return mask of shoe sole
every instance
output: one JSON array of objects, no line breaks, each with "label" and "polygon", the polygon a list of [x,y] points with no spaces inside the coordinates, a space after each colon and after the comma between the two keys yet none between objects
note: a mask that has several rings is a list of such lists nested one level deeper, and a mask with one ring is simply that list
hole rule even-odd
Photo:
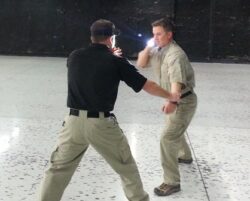
[{"label": "shoe sole", "polygon": [[190,164],[194,161],[192,160],[190,160],[178,159],[178,163],[186,164]]},{"label": "shoe sole", "polygon": [[159,196],[168,196],[172,194],[180,191],[182,189],[174,189],[170,191],[169,192],[164,194],[163,192],[162,194],[158,192],[158,189],[154,189],[154,193]]}]

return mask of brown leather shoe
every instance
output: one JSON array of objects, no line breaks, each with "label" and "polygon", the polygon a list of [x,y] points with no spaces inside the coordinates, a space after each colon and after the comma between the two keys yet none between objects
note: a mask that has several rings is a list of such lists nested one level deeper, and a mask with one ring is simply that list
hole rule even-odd
[{"label": "brown leather shoe", "polygon": [[170,185],[163,183],[158,187],[154,188],[154,193],[159,196],[167,196],[172,194],[173,193],[177,192],[181,190],[180,187],[180,185]]},{"label": "brown leather shoe", "polygon": [[184,159],[178,158],[178,162],[180,163],[189,164],[191,164],[193,161],[192,157],[191,159]]}]

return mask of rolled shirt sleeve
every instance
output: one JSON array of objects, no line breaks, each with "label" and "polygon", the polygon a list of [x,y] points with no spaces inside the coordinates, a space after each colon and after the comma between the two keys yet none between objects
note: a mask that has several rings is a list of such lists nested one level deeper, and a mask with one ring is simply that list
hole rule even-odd
[{"label": "rolled shirt sleeve", "polygon": [[182,54],[178,54],[174,56],[170,56],[168,60],[169,70],[169,79],[170,83],[180,83],[185,85],[186,87],[187,83],[187,79],[186,68],[187,63],[185,57],[186,56]]}]

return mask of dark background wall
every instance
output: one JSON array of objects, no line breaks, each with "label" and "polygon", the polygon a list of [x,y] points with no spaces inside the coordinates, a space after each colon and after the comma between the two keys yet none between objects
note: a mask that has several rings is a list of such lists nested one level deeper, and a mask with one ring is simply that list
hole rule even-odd
[{"label": "dark background wall", "polygon": [[209,61],[250,62],[250,0],[131,0],[42,0],[0,0],[0,54],[23,55],[38,55],[61,56],[67,56],[73,49],[88,45],[90,43],[89,36],[89,27],[93,21],[100,18],[111,19],[122,32],[118,39],[118,43],[127,57],[136,57],[138,51],[143,48],[147,39],[151,37],[151,22],[164,16],[169,16],[173,17],[177,26],[176,40],[188,54],[192,61]]}]

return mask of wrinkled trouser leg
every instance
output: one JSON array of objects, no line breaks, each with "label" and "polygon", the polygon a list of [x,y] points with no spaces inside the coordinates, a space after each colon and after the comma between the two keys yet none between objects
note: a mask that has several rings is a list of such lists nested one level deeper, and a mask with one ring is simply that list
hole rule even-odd
[{"label": "wrinkled trouser leg", "polygon": [[63,127],[59,135],[57,145],[55,151],[53,151],[50,159],[50,163],[49,167],[45,172],[44,177],[41,184],[38,201],[58,201],[62,198],[63,193],[69,182],[79,163],[81,159],[88,147],[88,144],[83,134],[81,129],[82,125],[80,118],[73,116],[66,116]]},{"label": "wrinkled trouser leg", "polygon": [[91,145],[95,148],[98,153],[104,157],[104,158],[110,165],[120,176],[122,183],[123,189],[128,200],[131,201],[148,201],[149,197],[147,193],[143,190],[143,187],[138,169],[135,161],[131,153],[129,145],[125,135],[124,135],[117,122],[115,118],[109,117],[111,118],[95,119],[89,119],[89,125],[88,130],[92,130],[94,132],[88,132],[88,139]]},{"label": "wrinkled trouser leg", "polygon": [[160,142],[161,160],[164,173],[164,183],[171,185],[175,185],[180,184],[180,175],[178,167],[178,158],[180,150],[184,151],[186,155],[191,155],[190,149],[184,138],[184,134],[191,121],[196,109],[197,101],[196,95],[192,93],[192,95],[188,97],[178,106],[176,112],[166,116],[166,126],[162,134]]},{"label": "wrinkled trouser leg", "polygon": [[186,138],[184,133],[180,138],[180,145],[178,149],[178,158],[185,159],[191,159],[192,157],[191,151],[189,145],[187,143]]}]

